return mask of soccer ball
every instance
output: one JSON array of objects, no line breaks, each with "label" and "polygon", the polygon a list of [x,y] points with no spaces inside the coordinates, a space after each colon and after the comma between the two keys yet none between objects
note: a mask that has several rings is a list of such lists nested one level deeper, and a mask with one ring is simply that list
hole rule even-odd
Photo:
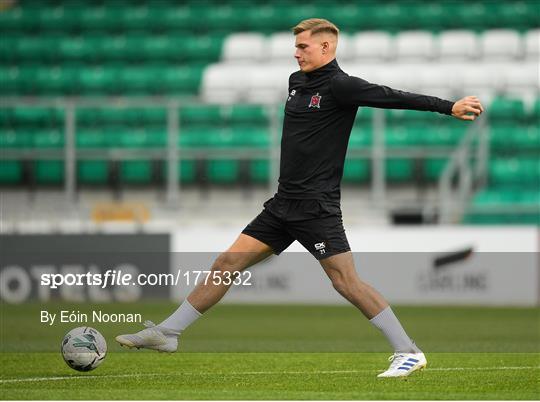
[{"label": "soccer ball", "polygon": [[91,371],[100,365],[105,358],[107,349],[107,345],[105,339],[96,329],[89,327],[79,327],[72,330],[65,335],[62,342],[61,350],[64,361],[72,368],[78,371]]}]

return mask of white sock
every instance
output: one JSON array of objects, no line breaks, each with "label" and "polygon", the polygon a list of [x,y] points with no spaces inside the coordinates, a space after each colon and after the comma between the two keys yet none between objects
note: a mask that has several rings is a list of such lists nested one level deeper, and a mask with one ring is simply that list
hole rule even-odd
[{"label": "white sock", "polygon": [[172,331],[178,334],[178,335],[185,329],[200,317],[202,314],[199,312],[185,299],[178,309],[162,322],[158,326]]},{"label": "white sock", "polygon": [[408,336],[397,318],[389,306],[384,309],[378,314],[370,320],[373,325],[382,331],[394,349],[395,352],[412,353],[417,353],[421,352],[420,350]]}]

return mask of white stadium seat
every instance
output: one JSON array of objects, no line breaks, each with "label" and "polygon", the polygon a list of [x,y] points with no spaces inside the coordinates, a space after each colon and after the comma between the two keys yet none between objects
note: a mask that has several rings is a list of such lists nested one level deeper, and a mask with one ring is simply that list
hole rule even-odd
[{"label": "white stadium seat", "polygon": [[524,37],[525,57],[529,60],[533,62],[540,63],[540,29],[534,29],[536,30],[531,30],[526,33]]},{"label": "white stadium seat", "polygon": [[256,33],[237,33],[229,36],[226,39],[223,46],[223,61],[259,61],[266,55],[266,39],[262,34]]},{"label": "white stadium seat", "polygon": [[385,60],[393,57],[392,39],[389,33],[382,31],[364,31],[366,32],[361,32],[355,35],[351,38],[351,51],[356,59],[361,60]]},{"label": "white stadium seat", "polygon": [[528,62],[510,65],[505,72],[505,92],[509,94],[526,98],[535,98],[540,92],[540,75],[538,61]]},{"label": "white stadium seat", "polygon": [[446,31],[441,33],[438,39],[438,56],[440,61],[463,60],[470,60],[477,59],[479,56],[478,38],[474,32],[466,30],[452,30],[450,31]]},{"label": "white stadium seat", "polygon": [[245,67],[241,65],[233,65],[220,63],[211,65],[205,69],[202,79],[202,86],[201,95],[205,102],[227,104],[231,104],[242,100],[245,94],[246,86],[242,84],[246,78],[246,74],[249,74],[249,70]]},{"label": "white stadium seat", "polygon": [[351,48],[351,39],[348,35],[340,33],[338,42],[337,51],[336,55],[338,62],[342,60],[349,60],[354,58],[354,54]]},{"label": "white stadium seat", "polygon": [[513,30],[501,29],[487,30],[481,37],[482,56],[485,61],[495,61],[504,60],[510,61],[522,57],[522,44],[520,34]]},{"label": "white stadium seat", "polygon": [[435,48],[433,35],[429,32],[423,31],[405,31],[398,34],[395,39],[395,43],[396,55],[400,61],[408,60],[414,62],[431,59],[435,56],[434,52]]},{"label": "white stadium seat", "polygon": [[283,60],[294,59],[295,49],[295,39],[294,35],[290,32],[280,32],[271,35],[268,40],[268,54],[269,58],[273,61],[279,61]]}]

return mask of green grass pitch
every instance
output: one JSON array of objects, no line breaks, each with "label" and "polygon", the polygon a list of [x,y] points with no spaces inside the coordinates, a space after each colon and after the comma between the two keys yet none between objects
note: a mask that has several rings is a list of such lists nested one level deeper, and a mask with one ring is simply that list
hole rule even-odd
[{"label": "green grass pitch", "polygon": [[[48,325],[39,323],[39,311],[44,307],[37,304],[13,306],[1,304],[1,328],[0,396],[4,399],[305,399],[321,400],[348,399],[537,399],[540,395],[540,310],[536,308],[421,307],[396,307],[395,310],[410,334],[427,353],[428,368],[405,379],[377,379],[376,374],[386,368],[390,352],[385,339],[351,306],[256,306],[220,305],[210,311],[181,336],[181,353],[163,354],[150,351],[124,350],[114,343],[114,334],[137,331],[141,326],[137,324],[89,324],[102,332],[108,342],[109,352],[103,364],[93,372],[79,373],[67,367],[59,352],[59,344],[64,334],[77,324]],[[176,307],[173,303],[154,302],[134,305],[127,304],[113,305],[47,304],[47,310],[71,309],[83,312],[95,309],[111,312],[140,312],[144,318],[158,322]]]}]

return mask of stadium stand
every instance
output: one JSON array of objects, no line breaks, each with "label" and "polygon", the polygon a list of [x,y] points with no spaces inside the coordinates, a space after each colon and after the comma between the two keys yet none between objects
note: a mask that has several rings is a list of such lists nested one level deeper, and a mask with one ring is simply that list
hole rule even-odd
[{"label": "stadium stand", "polygon": [[[178,1],[102,1],[50,0],[38,2],[19,1],[0,11],[0,95],[4,98],[24,96],[32,98],[121,96],[126,97],[148,96],[181,100],[179,147],[197,149],[269,149],[272,119],[269,105],[282,104],[289,74],[295,70],[289,28],[305,17],[325,16],[343,29],[338,57],[345,71],[372,81],[403,89],[452,98],[473,92],[488,103],[491,150],[488,185],[474,196],[467,223],[539,223],[538,202],[540,183],[540,104],[538,76],[540,5],[537,1],[520,1],[460,2],[380,2],[316,1],[303,5],[286,0],[256,4],[234,0]],[[64,181],[65,110],[52,106],[42,108],[24,104],[0,108],[1,149],[42,152],[31,157],[2,158],[0,181],[3,185],[59,185]],[[167,110],[163,107],[106,107],[83,107],[76,109],[76,146],[78,150],[161,149],[167,147]],[[445,149],[451,152],[465,132],[463,125],[429,115],[398,111],[386,113],[385,145],[390,149]],[[115,181],[126,184],[149,184],[162,181],[167,169],[156,158],[115,159],[105,152],[97,158],[77,160],[77,181],[82,184],[106,186]],[[269,158],[217,158],[210,157],[179,160],[181,182],[227,184],[244,180],[262,184],[269,179]],[[410,158],[390,157],[386,162],[388,182],[436,181],[445,165],[445,156],[433,154]],[[369,110],[358,113],[358,124],[351,136],[351,150],[368,151],[373,130]],[[345,183],[367,184],[372,174],[370,161],[363,157],[349,157],[344,174]],[[478,215],[473,211],[492,205],[525,205],[529,214]]]}]

